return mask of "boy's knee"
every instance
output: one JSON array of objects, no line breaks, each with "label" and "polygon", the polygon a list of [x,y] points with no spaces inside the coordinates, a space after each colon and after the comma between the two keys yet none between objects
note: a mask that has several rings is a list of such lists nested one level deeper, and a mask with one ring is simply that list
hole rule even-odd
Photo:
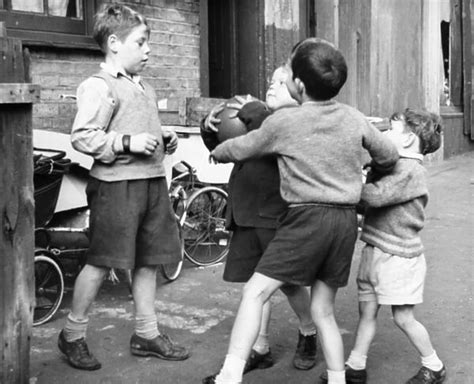
[{"label": "boy's knee", "polygon": [[268,300],[271,295],[268,292],[264,286],[259,286],[251,283],[247,283],[244,287],[242,293],[243,300],[256,300],[260,301],[264,303]]},{"label": "boy's knee", "polygon": [[400,328],[405,328],[415,321],[413,309],[413,307],[403,307],[393,306],[392,308],[393,320],[396,325]]}]

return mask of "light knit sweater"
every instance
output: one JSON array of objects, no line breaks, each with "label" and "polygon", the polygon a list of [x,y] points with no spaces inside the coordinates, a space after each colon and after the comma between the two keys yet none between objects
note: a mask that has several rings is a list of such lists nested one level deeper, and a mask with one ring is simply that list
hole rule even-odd
[{"label": "light knit sweater", "polygon": [[272,154],[277,154],[281,182],[280,187],[281,196],[289,204],[321,203],[339,205],[354,205],[359,202],[362,186],[361,168],[366,149],[380,170],[390,171],[398,158],[397,150],[389,140],[367,121],[364,115],[354,108],[338,102],[331,100],[323,102],[308,102],[299,107],[281,109],[265,119],[260,129],[250,132],[243,136],[228,140],[216,147],[212,154],[219,162],[236,162]]},{"label": "light knit sweater", "polygon": [[419,256],[423,253],[423,247],[419,233],[424,225],[424,209],[428,200],[428,193],[425,169],[419,160],[408,158],[401,158],[397,163],[392,173],[363,186],[361,201],[364,205],[369,206],[366,212],[361,236],[361,240],[378,248],[387,253],[409,258]]},{"label": "light knit sweater", "polygon": [[[100,73],[85,80],[78,88],[78,109],[71,133],[71,141],[74,148],[83,153],[93,156],[95,161],[90,171],[90,175],[103,181],[113,181],[145,179],[166,175],[163,163],[164,155],[164,148],[155,92],[151,86],[143,82],[137,83],[130,78],[118,73],[113,74],[103,69]],[[159,143],[153,155],[149,156],[138,154],[124,154],[121,142],[123,134],[134,135],[147,132],[157,137]]]}]

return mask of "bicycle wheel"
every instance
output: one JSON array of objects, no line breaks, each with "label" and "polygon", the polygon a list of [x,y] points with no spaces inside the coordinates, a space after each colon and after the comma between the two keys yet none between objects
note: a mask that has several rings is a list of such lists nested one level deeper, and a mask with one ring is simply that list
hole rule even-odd
[{"label": "bicycle wheel", "polygon": [[[184,251],[184,244],[181,227],[180,223],[178,221],[177,225],[178,225],[180,244],[180,258],[178,262],[172,263],[162,264],[160,267],[162,275],[170,282],[176,280],[180,274],[182,269],[184,256],[183,257]],[[180,216],[183,217],[184,213]]]},{"label": "bicycle wheel", "polygon": [[53,259],[48,251],[43,249],[39,249],[35,251],[34,265],[35,285],[35,305],[33,319],[33,326],[35,326],[43,324],[52,318],[59,308],[64,294],[64,280],[62,271],[57,262]]},{"label": "bicycle wheel", "polygon": [[231,233],[225,229],[225,213],[227,206],[227,193],[219,187],[208,186],[195,191],[190,197],[186,206],[186,212],[181,222],[184,240],[184,252],[186,257],[195,264],[202,266],[206,266],[211,265],[220,261],[226,256],[229,248]]}]

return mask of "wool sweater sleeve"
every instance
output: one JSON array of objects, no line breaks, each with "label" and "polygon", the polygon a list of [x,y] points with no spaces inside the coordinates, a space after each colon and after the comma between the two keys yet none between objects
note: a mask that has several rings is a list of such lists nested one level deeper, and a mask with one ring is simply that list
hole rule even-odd
[{"label": "wool sweater sleeve", "polygon": [[372,207],[381,207],[399,204],[407,202],[424,195],[428,194],[425,180],[424,169],[420,166],[416,167],[416,160],[410,160],[400,159],[392,173],[384,176],[370,183],[363,185],[361,197],[361,204]]},{"label": "wool sweater sleeve", "polygon": [[73,125],[71,133],[71,142],[73,147],[80,152],[90,155],[95,159],[107,164],[114,162],[118,153],[122,151],[122,135],[112,131],[108,131],[108,126],[114,111],[114,100],[109,94],[108,86],[102,79],[96,78],[89,78],[80,85],[77,92],[77,104],[78,110]]},{"label": "wool sweater sleeve", "polygon": [[379,173],[384,174],[390,173],[394,167],[399,157],[397,149],[391,141],[370,123],[367,120],[364,125],[363,144],[364,148],[368,151],[372,159],[371,166],[374,169]]},{"label": "wool sweater sleeve", "polygon": [[260,128],[249,132],[245,135],[230,139],[217,146],[212,152],[211,155],[218,161],[222,163],[234,162],[238,162],[250,159],[256,158],[275,153],[275,143],[277,140],[278,130],[274,128],[279,126],[278,116],[274,114],[263,121],[263,122]]}]

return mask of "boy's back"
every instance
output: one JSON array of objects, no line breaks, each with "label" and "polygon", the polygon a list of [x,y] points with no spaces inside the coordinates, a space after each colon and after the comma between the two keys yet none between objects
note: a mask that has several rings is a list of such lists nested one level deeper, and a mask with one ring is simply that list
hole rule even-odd
[{"label": "boy's back", "polygon": [[323,203],[339,205],[355,205],[359,200],[362,184],[361,171],[364,148],[368,150],[375,162],[382,168],[391,166],[398,155],[393,147],[376,128],[367,121],[363,114],[351,107],[333,100],[319,102],[308,102],[297,108],[287,108],[279,110],[266,119],[259,130],[226,142],[216,148],[213,154],[220,160],[238,161],[247,158],[260,157],[269,154],[277,154],[281,180],[281,193],[284,200],[290,204]]}]

